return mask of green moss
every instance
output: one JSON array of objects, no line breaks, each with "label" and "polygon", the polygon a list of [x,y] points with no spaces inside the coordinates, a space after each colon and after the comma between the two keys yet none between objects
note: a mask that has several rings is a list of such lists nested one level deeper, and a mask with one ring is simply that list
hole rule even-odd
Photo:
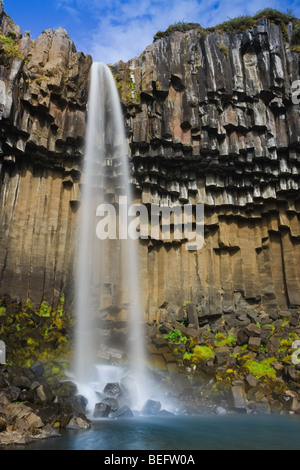
[{"label": "green moss", "polygon": [[204,346],[197,345],[193,350],[191,357],[192,362],[197,363],[201,362],[202,363],[206,362],[207,360],[211,359],[213,360],[215,356],[212,350],[209,346]]},{"label": "green moss", "polygon": [[187,341],[187,337],[181,334],[180,330],[176,329],[165,335],[164,334],[164,338],[175,344],[186,343]]},{"label": "green moss", "polygon": [[188,360],[189,362],[192,358],[192,354],[186,351],[183,356],[183,360]]},{"label": "green moss", "polygon": [[127,106],[139,104],[141,100],[139,91],[136,88],[136,86],[130,74],[127,81],[123,80],[122,79],[119,74],[114,71],[113,67],[109,66],[110,69],[115,81],[119,94],[120,98]]},{"label": "green moss", "polygon": [[233,346],[236,344],[237,338],[231,334],[230,334],[227,336],[221,333],[217,333],[215,336],[215,339],[214,344],[216,347],[225,346]]},{"label": "green moss", "polygon": [[39,315],[43,317],[50,317],[52,309],[52,308],[47,305],[46,303],[42,302],[42,303],[39,310]]},{"label": "green moss", "polygon": [[258,379],[262,377],[266,377],[271,379],[276,380],[276,371],[272,365],[270,364],[276,360],[273,356],[272,358],[268,358],[263,360],[260,362],[258,362],[252,359],[247,360],[244,365],[244,366],[249,373],[250,373]]},{"label": "green moss", "polygon": [[0,309],[0,316],[4,316],[6,313],[6,308],[3,306],[1,306]]},{"label": "green moss", "polygon": [[64,311],[64,298],[61,298],[57,310],[54,310],[44,302],[41,304],[40,308],[34,309],[30,301],[27,301],[25,306],[9,304],[2,307],[6,310],[6,314],[1,317],[0,328],[1,339],[7,344],[7,359],[17,365],[25,366],[29,366],[37,360],[46,361],[58,358],[65,358],[67,361],[71,353],[71,328],[74,324],[74,321],[68,313]]}]

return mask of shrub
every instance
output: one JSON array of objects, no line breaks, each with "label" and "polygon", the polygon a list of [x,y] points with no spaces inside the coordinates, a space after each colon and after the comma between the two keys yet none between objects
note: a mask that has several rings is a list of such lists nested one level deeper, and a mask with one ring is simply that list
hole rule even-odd
[{"label": "shrub", "polygon": [[0,35],[0,50],[1,48],[6,56],[13,57],[24,58],[24,57],[19,51],[18,45],[14,38],[8,36]]},{"label": "shrub", "polygon": [[179,21],[174,24],[169,26],[166,31],[162,32],[163,31],[159,31],[154,35],[154,40],[160,39],[161,38],[170,36],[172,33],[177,31],[184,32],[194,29],[197,29],[200,33],[205,34],[205,29],[201,27],[202,26],[198,23],[188,23],[183,21]]},{"label": "shrub", "polygon": [[[238,32],[243,32],[250,28],[255,27],[260,18],[266,18],[275,23],[280,24],[285,40],[287,40],[287,35],[286,26],[290,21],[297,20],[289,9],[285,12],[284,12],[271,8],[267,8],[258,11],[254,16],[249,16],[245,15],[230,19],[216,26],[207,28],[205,29],[197,23],[188,23],[181,21],[169,26],[165,32],[159,31],[154,35],[154,40],[170,36],[173,32],[178,31],[184,32],[193,29],[197,29],[203,36],[208,31],[217,31],[229,33],[233,31]],[[299,44],[298,41],[295,46]]]}]

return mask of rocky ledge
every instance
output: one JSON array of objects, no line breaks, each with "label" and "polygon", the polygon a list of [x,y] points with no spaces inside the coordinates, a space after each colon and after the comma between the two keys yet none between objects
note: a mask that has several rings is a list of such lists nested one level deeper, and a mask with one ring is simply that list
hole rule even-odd
[{"label": "rocky ledge", "polygon": [[76,385],[69,380],[61,381],[47,376],[44,366],[40,362],[36,362],[29,368],[23,368],[6,365],[0,366],[0,446],[4,446],[17,444],[22,445],[40,439],[60,436],[60,430],[64,428],[81,429],[88,429],[91,425],[85,414],[86,400],[78,394]]}]

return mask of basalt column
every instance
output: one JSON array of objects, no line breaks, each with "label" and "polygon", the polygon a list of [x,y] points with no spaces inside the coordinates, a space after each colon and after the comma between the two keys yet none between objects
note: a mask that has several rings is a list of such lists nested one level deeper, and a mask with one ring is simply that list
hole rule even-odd
[{"label": "basalt column", "polygon": [[1,33],[7,42],[1,42],[0,61],[0,164],[1,172],[0,211],[1,215],[0,234],[0,293],[2,297],[18,298],[25,304],[28,298],[32,304],[38,305],[43,301],[55,305],[60,296],[72,288],[73,265],[76,234],[76,220],[80,190],[79,186],[81,171],[82,150],[85,128],[85,119],[88,79],[91,58],[77,52],[73,43],[63,29],[44,31],[34,42],[27,34],[23,36],[20,30],[0,7]]},{"label": "basalt column", "polygon": [[294,91],[299,75],[299,55],[288,47],[294,24],[287,24],[284,38],[281,26],[262,17],[254,27],[244,32],[227,34],[220,31],[203,31],[197,27],[185,32],[178,31],[154,41],[141,56],[126,63],[120,62],[112,67],[124,105],[137,199],[146,204],[159,204],[170,208],[186,204],[203,204],[205,208],[205,243],[203,249],[192,252],[186,250],[186,240],[149,239],[141,241],[140,250],[145,310],[150,320],[180,319],[187,315],[187,305],[193,304],[195,315],[202,320],[210,316],[232,314],[239,317],[248,309],[264,310],[295,308],[300,306],[300,288],[299,164],[300,158],[299,135],[300,128],[299,109]]}]

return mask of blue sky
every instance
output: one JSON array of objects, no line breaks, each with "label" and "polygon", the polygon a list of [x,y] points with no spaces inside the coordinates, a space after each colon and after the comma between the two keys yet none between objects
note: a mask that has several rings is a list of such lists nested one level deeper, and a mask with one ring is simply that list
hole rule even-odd
[{"label": "blue sky", "polygon": [[231,18],[242,15],[251,15],[266,7],[270,7],[285,11],[290,8],[296,17],[300,18],[300,5],[298,0],[254,0],[250,1],[240,0],[182,0],[178,1],[164,0],[4,0],[4,8],[7,13],[21,28],[23,33],[28,29],[34,39],[46,28],[55,29],[60,26],[66,29],[70,37],[74,42],[78,51],[91,54],[94,60],[106,63],[114,63],[121,59],[125,61],[141,54],[146,47],[153,41],[153,36],[157,31],[166,29],[169,25],[179,21],[194,22],[200,23],[204,27],[213,26]]}]

